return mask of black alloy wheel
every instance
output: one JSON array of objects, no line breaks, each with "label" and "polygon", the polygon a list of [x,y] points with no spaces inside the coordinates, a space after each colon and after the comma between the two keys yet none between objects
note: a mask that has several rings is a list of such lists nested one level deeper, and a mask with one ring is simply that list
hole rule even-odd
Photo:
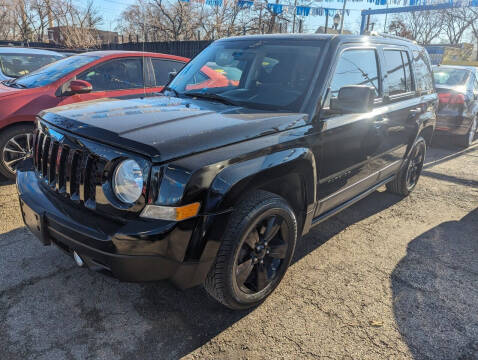
[{"label": "black alloy wheel", "polygon": [[287,226],[283,226],[284,222],[284,218],[272,210],[262,215],[252,227],[244,238],[235,265],[235,269],[236,283],[240,290],[248,294],[256,293],[262,290],[272,283],[279,276],[281,267],[285,264],[285,259],[287,255],[289,244],[289,235]]},{"label": "black alloy wheel", "polygon": [[411,153],[410,158],[407,169],[406,176],[406,185],[408,190],[411,191],[416,185],[420,176],[423,167],[425,156],[425,146],[415,146]]},{"label": "black alloy wheel", "polygon": [[204,287],[211,297],[231,309],[238,310],[250,308],[258,305],[269,296],[278,285],[285,274],[293,256],[298,235],[298,227],[295,213],[285,199],[275,194],[258,189],[239,202],[230,216],[215,262],[209,272],[204,283]]},{"label": "black alloy wheel", "polygon": [[393,180],[385,185],[389,191],[399,195],[406,196],[410,194],[416,186],[422,171],[426,155],[427,144],[425,140],[421,135],[416,140],[411,148],[409,153],[400,170]]}]

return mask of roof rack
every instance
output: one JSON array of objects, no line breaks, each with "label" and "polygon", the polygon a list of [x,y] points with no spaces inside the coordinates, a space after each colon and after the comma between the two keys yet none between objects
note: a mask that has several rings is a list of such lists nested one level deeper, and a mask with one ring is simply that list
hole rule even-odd
[{"label": "roof rack", "polygon": [[375,36],[379,36],[381,37],[395,39],[410,42],[416,44],[418,43],[414,40],[411,40],[407,38],[390,34],[385,33],[381,33],[374,31],[368,31],[370,32],[365,32],[364,35]]}]

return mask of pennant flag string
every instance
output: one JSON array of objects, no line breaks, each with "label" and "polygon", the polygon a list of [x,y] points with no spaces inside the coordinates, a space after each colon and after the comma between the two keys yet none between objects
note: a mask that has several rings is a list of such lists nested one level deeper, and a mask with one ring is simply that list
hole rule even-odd
[{"label": "pennant flag string", "polygon": [[[343,14],[344,10],[339,8],[299,6],[281,4],[277,3],[267,3],[267,9],[276,15],[292,13],[299,16],[334,16],[336,13]],[[402,5],[409,6],[417,6],[444,3],[456,3],[456,6],[465,6],[469,5],[474,6],[478,6],[478,0],[347,0],[351,2],[365,2],[371,5],[382,6],[393,4],[398,6]],[[179,0],[184,2],[199,3],[219,7],[223,6],[223,0]],[[238,8],[248,9],[252,8],[254,4],[254,0],[237,0],[236,4]],[[328,3],[333,2],[342,2],[345,0],[317,0],[320,2]],[[345,9],[345,13],[349,15],[351,11],[362,11],[362,9]]]}]

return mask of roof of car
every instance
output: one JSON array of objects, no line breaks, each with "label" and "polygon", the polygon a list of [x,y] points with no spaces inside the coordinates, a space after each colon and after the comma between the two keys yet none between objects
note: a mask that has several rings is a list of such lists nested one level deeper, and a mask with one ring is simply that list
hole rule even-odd
[{"label": "roof of car", "polygon": [[15,47],[9,46],[11,47],[0,47],[0,54],[14,53],[17,54],[30,54],[47,55],[60,56],[64,56],[64,55],[58,52],[48,50],[44,50],[40,49],[30,48]]},{"label": "roof of car", "polygon": [[168,54],[149,52],[134,51],[116,50],[100,50],[98,51],[91,51],[79,54],[77,55],[92,55],[102,57],[113,56],[111,57],[118,56],[147,56],[167,58],[179,60],[184,61],[190,61],[187,58]]},{"label": "roof of car", "polygon": [[416,46],[416,44],[411,41],[404,38],[381,35],[348,35],[326,34],[261,34],[257,35],[251,35],[231,37],[222,39],[217,41],[240,40],[336,40],[340,42],[366,42],[394,44],[400,44],[409,46],[411,45]]},{"label": "roof of car", "polygon": [[469,66],[455,65],[437,65],[432,68],[438,68],[436,69],[443,68],[453,68],[467,70],[474,72],[476,72],[477,68],[473,66]]}]

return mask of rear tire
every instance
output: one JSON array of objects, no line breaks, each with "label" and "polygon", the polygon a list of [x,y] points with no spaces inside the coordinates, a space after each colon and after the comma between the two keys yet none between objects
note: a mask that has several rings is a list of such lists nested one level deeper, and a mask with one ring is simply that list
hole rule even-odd
[{"label": "rear tire", "polygon": [[415,188],[420,176],[423,166],[426,154],[426,142],[423,137],[419,136],[412,147],[404,165],[393,181],[389,182],[386,186],[388,191],[404,196],[408,196],[413,190]]},{"label": "rear tire", "polygon": [[14,180],[16,175],[15,166],[22,160],[31,156],[32,152],[33,129],[33,125],[25,124],[20,124],[7,128],[0,133],[0,174],[11,180]]},{"label": "rear tire", "polygon": [[458,138],[458,145],[462,147],[467,148],[473,143],[477,130],[478,126],[478,122],[477,117],[475,117],[472,122],[468,131],[466,135],[463,135]]},{"label": "rear tire", "polygon": [[258,305],[268,297],[278,285],[286,272],[294,253],[298,232],[295,213],[285,200],[279,196],[265,191],[255,191],[238,204],[231,216],[215,261],[205,281],[204,286],[209,295],[228,308],[235,310],[247,309]]}]

